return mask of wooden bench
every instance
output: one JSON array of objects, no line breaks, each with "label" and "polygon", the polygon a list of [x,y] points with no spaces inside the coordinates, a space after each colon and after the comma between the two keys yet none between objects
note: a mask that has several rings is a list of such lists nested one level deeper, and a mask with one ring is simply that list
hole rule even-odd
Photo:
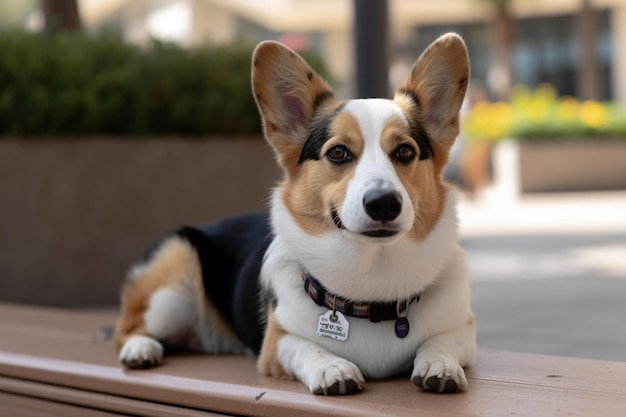
[{"label": "wooden bench", "polygon": [[438,395],[421,392],[406,379],[368,383],[362,393],[346,397],[324,397],[311,395],[301,383],[260,376],[255,372],[255,359],[250,357],[185,355],[168,357],[163,366],[152,370],[125,371],[117,362],[112,342],[98,337],[100,329],[113,323],[112,315],[0,304],[0,416],[22,417],[133,415],[138,416],[205,416],[228,415],[253,416],[514,416],[626,416],[626,363],[586,360],[496,351],[480,351],[467,372],[470,385],[469,391],[461,394]]}]

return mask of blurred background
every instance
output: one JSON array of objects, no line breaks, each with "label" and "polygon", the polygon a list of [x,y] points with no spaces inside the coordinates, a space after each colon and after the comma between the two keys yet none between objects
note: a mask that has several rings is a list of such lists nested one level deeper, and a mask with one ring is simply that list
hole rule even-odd
[{"label": "blurred background", "polygon": [[267,0],[1,0],[0,5],[0,301],[85,309],[115,309],[126,269],[155,237],[182,224],[203,224],[228,215],[266,209],[268,190],[281,176],[260,133],[260,120],[250,93],[248,60],[256,42],[274,38],[301,53],[335,88],[337,98],[391,96],[421,52],[437,37],[449,31],[459,32],[468,44],[473,78],[462,111],[462,129],[444,176],[460,188],[461,243],[469,257],[480,347],[626,361],[626,0]]}]

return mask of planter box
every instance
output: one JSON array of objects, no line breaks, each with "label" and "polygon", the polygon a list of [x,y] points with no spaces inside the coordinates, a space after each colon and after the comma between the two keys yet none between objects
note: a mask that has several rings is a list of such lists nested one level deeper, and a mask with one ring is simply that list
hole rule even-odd
[{"label": "planter box", "polygon": [[6,301],[61,306],[74,306],[117,303],[119,289],[128,267],[156,237],[183,224],[200,225],[237,213],[265,210],[269,189],[281,177],[271,149],[261,137],[235,138],[226,137],[221,139],[195,140],[177,138],[132,140],[99,138],[60,140],[0,140],[0,301]]},{"label": "planter box", "polygon": [[607,190],[626,189],[626,139],[582,139],[580,140],[538,140],[528,141],[506,140],[496,146],[493,153],[494,173],[494,183],[496,188],[513,197],[522,193]]}]

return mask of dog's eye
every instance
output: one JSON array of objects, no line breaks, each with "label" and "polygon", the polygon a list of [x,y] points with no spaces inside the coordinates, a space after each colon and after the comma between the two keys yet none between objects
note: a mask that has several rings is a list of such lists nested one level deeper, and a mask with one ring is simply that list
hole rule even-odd
[{"label": "dog's eye", "polygon": [[341,145],[336,145],[327,150],[326,156],[331,163],[338,164],[342,164],[347,163],[352,161],[352,156],[349,150],[345,146]]},{"label": "dog's eye", "polygon": [[407,144],[401,144],[393,153],[393,159],[400,163],[406,164],[411,162],[415,158],[416,154],[415,149],[411,146]]}]

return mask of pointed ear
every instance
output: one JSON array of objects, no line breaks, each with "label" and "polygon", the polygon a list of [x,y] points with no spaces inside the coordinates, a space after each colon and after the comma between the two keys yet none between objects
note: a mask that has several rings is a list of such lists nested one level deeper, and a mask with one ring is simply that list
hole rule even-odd
[{"label": "pointed ear", "polygon": [[407,103],[411,114],[418,118],[414,123],[422,123],[434,145],[450,148],[459,132],[459,112],[467,88],[469,76],[469,60],[465,45],[461,37],[451,32],[440,37],[427,48],[414,65],[409,76],[397,90],[395,100],[403,103]]},{"label": "pointed ear", "polygon": [[252,61],[252,84],[255,100],[262,116],[265,137],[281,156],[288,148],[301,147],[306,138],[306,130],[315,112],[316,108],[330,100],[334,101],[332,90],[313,70],[300,56],[288,48],[276,42],[268,41],[259,44],[254,51]]}]

